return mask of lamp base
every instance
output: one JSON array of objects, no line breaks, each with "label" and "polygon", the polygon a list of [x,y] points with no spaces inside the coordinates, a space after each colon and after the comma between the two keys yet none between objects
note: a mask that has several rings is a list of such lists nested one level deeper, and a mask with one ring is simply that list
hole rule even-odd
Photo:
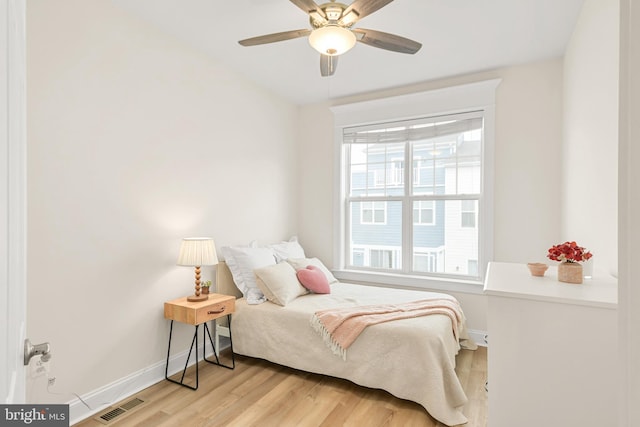
[{"label": "lamp base", "polygon": [[198,302],[208,300],[209,295],[203,294],[202,294],[198,296],[194,295],[187,297],[187,301],[192,302]]}]

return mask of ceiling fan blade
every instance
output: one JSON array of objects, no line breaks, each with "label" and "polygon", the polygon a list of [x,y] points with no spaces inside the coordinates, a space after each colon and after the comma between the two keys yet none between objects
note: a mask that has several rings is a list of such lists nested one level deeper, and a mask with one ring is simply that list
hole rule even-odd
[{"label": "ceiling fan blade", "polygon": [[321,75],[324,77],[331,76],[335,73],[338,61],[338,56],[321,55],[320,59],[320,63]]},{"label": "ceiling fan blade", "polygon": [[422,46],[422,44],[413,40],[396,35],[374,30],[359,28],[352,30],[355,34],[358,41],[365,44],[375,47],[396,52],[408,54],[415,54]]},{"label": "ceiling fan blade", "polygon": [[311,33],[311,30],[306,29],[302,30],[295,30],[277,33],[270,34],[241,40],[237,42],[243,46],[251,46],[264,44],[288,40],[302,37],[307,36]]},{"label": "ceiling fan blade", "polygon": [[375,12],[394,0],[356,0],[345,9],[340,20],[345,25],[350,25],[370,14]]},{"label": "ceiling fan blade", "polygon": [[312,0],[289,0],[299,8],[305,12],[305,13],[310,14],[314,12],[318,14],[322,18],[326,19],[326,15],[324,11]]}]

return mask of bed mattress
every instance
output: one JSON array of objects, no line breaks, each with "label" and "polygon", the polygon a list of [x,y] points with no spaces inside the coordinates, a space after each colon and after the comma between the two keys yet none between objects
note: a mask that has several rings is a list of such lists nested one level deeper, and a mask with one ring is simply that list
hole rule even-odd
[{"label": "bed mattress", "polygon": [[314,312],[328,308],[409,302],[431,298],[454,298],[446,294],[357,285],[339,282],[331,285],[331,293],[324,295],[311,294],[300,297],[283,307],[269,302],[258,305],[249,305],[241,298],[236,303],[236,311],[232,317],[233,346],[236,353],[263,359],[297,369],[346,379],[363,386],[384,389],[397,397],[419,403],[437,420],[449,426],[468,422],[460,410],[467,400],[455,371],[455,357],[461,347],[475,348],[468,335],[464,321],[459,326],[460,342],[454,338],[450,317],[438,314],[392,321],[367,327],[348,349],[346,360],[334,354],[325,344],[320,334],[313,330],[310,321]]}]

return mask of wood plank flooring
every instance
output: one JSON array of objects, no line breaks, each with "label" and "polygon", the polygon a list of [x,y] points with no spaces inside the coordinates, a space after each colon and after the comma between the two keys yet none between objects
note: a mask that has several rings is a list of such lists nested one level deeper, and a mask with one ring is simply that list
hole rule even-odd
[{"label": "wood plank flooring", "polygon": [[[269,427],[443,427],[418,404],[396,398],[385,391],[360,387],[346,380],[298,371],[258,359],[236,356],[236,370],[229,370],[201,362],[199,389],[194,391],[166,381],[162,381],[114,405],[115,407],[136,397],[146,402],[105,425],[122,427],[248,427],[252,426]],[[487,427],[487,395],[485,388],[487,373],[487,348],[481,347],[475,351],[462,350],[457,357],[457,372],[469,400],[463,411],[469,420],[465,427]],[[105,426],[93,417],[76,424],[77,427],[101,427]]]}]

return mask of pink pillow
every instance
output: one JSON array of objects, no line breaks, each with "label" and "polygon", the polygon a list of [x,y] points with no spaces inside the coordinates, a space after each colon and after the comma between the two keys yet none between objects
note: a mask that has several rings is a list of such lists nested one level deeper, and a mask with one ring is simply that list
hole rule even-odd
[{"label": "pink pillow", "polygon": [[301,269],[296,272],[296,276],[303,286],[312,292],[318,294],[330,294],[330,286],[326,277],[322,270],[315,266],[309,264],[305,269]]}]

